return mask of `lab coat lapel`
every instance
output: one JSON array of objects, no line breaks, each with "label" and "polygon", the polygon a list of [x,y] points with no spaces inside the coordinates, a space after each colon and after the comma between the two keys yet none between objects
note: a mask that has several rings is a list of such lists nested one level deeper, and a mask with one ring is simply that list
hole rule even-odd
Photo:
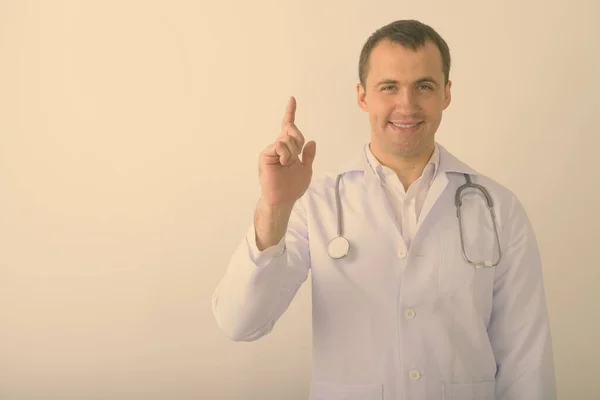
[{"label": "lab coat lapel", "polygon": [[[479,173],[463,163],[441,145],[436,143],[439,149],[440,155],[439,165],[437,173],[430,187],[423,206],[417,226],[417,233],[431,212],[433,207],[449,184],[448,173],[466,173],[474,175]],[[367,160],[364,145],[362,152],[345,170],[347,172],[354,171],[362,172],[365,186],[366,193],[372,194],[376,194],[376,203],[372,204],[372,207],[384,207],[386,213],[376,213],[377,215],[385,217],[386,221],[377,221],[379,222],[389,224],[391,218],[391,222],[396,228],[396,232],[400,232],[398,224],[391,209],[391,206],[379,181],[372,170]],[[447,207],[452,207],[452,204],[448,204]]]},{"label": "lab coat lapel", "polygon": [[416,230],[418,232],[423,223],[427,218],[432,208],[448,185],[449,180],[445,172],[437,174],[429,189],[419,217]]},{"label": "lab coat lapel", "polygon": [[375,209],[383,210],[386,212],[376,212],[372,215],[377,218],[383,218],[377,222],[379,226],[390,226],[397,237],[396,240],[402,240],[398,237],[400,236],[401,228],[387,196],[381,183],[375,174],[370,169],[365,171],[364,179],[366,198],[373,198],[374,202],[368,205],[370,209]]},{"label": "lab coat lapel", "polygon": [[[368,201],[367,208],[372,218],[376,219],[376,226],[384,226],[390,229],[390,233],[394,238],[394,240],[401,240],[400,235],[401,229],[393,211],[392,207],[380,180],[369,164],[365,153],[363,158],[364,162],[363,167],[364,173],[363,178],[366,196],[365,197]],[[366,152],[366,148],[363,150]]]},{"label": "lab coat lapel", "polygon": [[401,229],[394,215],[392,208],[379,179],[375,174],[368,162],[366,154],[366,147],[369,144],[365,144],[358,158],[354,160],[345,169],[346,173],[352,171],[363,173],[362,177],[367,201],[366,207],[370,210],[383,210],[386,212],[373,212],[370,216],[378,220],[372,222],[378,224],[375,226],[383,226],[390,227],[395,237],[395,241],[399,239]]},{"label": "lab coat lapel", "polygon": [[[462,174],[466,173],[475,175],[477,172],[459,160],[442,146],[443,145],[437,144],[440,154],[439,166],[437,174],[430,187],[423,206],[417,226],[417,231],[421,227],[445,189],[448,187],[449,181],[448,174],[454,173],[458,173]],[[452,204],[443,205],[451,208],[454,205]]]}]

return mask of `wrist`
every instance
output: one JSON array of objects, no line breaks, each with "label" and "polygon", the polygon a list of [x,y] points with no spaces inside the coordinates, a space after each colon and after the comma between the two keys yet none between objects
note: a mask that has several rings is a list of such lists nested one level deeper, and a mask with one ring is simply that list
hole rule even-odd
[{"label": "wrist", "polygon": [[269,203],[262,198],[260,198],[257,205],[257,210],[263,215],[267,215],[273,217],[274,219],[278,219],[281,217],[289,216],[289,215],[293,209],[295,202],[290,202],[274,204]]}]

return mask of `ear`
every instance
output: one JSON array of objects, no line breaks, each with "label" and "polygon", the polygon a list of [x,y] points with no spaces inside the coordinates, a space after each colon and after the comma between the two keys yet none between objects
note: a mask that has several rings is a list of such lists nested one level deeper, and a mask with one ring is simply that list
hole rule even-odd
[{"label": "ear", "polygon": [[356,84],[357,99],[357,103],[360,108],[364,111],[368,111],[368,106],[366,102],[366,91],[365,89],[360,82]]},{"label": "ear", "polygon": [[449,80],[448,83],[445,88],[444,93],[444,103],[443,110],[444,110],[450,105],[451,101],[451,89],[452,81]]}]

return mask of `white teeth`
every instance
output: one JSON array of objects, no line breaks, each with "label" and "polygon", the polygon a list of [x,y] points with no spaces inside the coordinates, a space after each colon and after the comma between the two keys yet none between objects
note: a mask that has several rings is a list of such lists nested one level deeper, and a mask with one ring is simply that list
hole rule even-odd
[{"label": "white teeth", "polygon": [[392,122],[393,125],[402,128],[411,128],[417,126],[419,123],[407,125],[408,124],[402,124],[394,123]]}]

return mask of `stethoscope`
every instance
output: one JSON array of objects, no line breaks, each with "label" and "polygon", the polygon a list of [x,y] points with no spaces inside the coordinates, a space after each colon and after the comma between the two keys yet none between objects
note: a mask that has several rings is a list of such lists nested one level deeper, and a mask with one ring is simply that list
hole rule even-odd
[{"label": "stethoscope", "polygon": [[[457,210],[457,216],[459,224],[459,230],[462,254],[465,260],[477,268],[485,268],[494,267],[498,265],[501,259],[502,255],[497,227],[493,201],[486,188],[478,184],[472,183],[471,178],[468,174],[464,174],[466,183],[458,188],[455,195],[455,203]],[[461,207],[462,205],[462,192],[468,188],[472,188],[480,191],[485,198],[490,213],[494,228],[495,237],[498,248],[498,258],[495,262],[491,260],[474,261],[467,256],[464,245]],[[339,189],[339,184],[343,174],[339,174],[336,179],[335,188],[335,195],[337,218],[337,236],[330,241],[328,248],[328,255],[334,259],[339,259],[345,257],[349,252],[350,248],[350,244],[343,234],[343,220],[341,203]]]}]

